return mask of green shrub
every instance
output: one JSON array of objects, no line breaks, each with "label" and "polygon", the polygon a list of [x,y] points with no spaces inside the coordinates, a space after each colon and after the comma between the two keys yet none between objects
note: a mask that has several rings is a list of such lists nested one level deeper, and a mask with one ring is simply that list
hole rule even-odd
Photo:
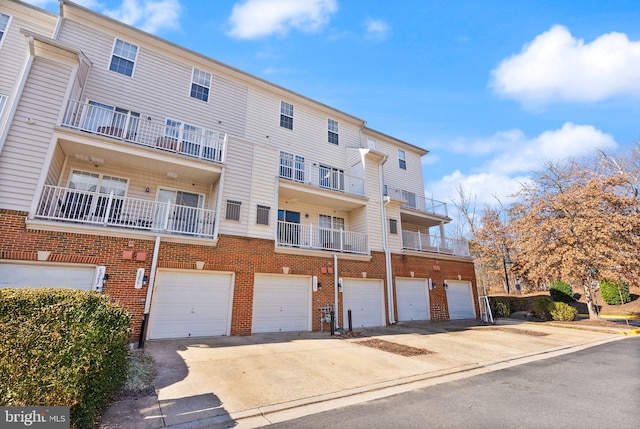
[{"label": "green shrub", "polygon": [[491,309],[493,317],[509,317],[511,313],[510,309],[510,305],[508,301],[502,300],[490,300]]},{"label": "green shrub", "polygon": [[576,319],[578,312],[576,309],[565,303],[561,302],[551,302],[548,308],[551,318],[555,321],[572,321]]},{"label": "green shrub", "polygon": [[534,299],[533,304],[533,316],[538,319],[545,320],[550,320],[551,316],[549,311],[549,307],[552,302],[554,302],[550,299],[545,297],[539,297]]},{"label": "green shrub", "polygon": [[551,284],[550,289],[550,293],[551,297],[554,301],[567,303],[574,301],[573,293],[571,285],[565,282],[559,280]]},{"label": "green shrub", "polygon": [[130,316],[126,310],[98,293],[67,289],[18,289],[2,288],[0,294],[0,404],[11,406],[67,405],[71,407],[71,425],[77,429],[91,426],[111,395],[121,387],[126,375]]},{"label": "green shrub", "polygon": [[623,280],[614,281],[606,279],[600,282],[600,289],[603,300],[610,305],[619,305],[630,302],[631,300],[629,293],[629,286],[627,282]]}]

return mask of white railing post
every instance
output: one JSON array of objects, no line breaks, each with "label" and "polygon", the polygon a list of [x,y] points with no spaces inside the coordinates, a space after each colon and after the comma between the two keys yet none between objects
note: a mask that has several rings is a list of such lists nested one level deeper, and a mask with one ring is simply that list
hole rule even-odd
[{"label": "white railing post", "polygon": [[169,200],[167,200],[167,204],[166,209],[164,221],[162,230],[165,231],[168,229],[168,224],[171,206],[171,201]]},{"label": "white railing post", "polygon": [[108,221],[111,208],[113,199],[113,191],[110,191],[110,193],[107,202],[105,213],[104,212],[103,224],[106,225]]},{"label": "white railing post", "polygon": [[310,247],[315,248],[313,247],[317,247],[317,244],[315,240],[314,239],[313,228],[313,224],[309,224],[309,237]]}]

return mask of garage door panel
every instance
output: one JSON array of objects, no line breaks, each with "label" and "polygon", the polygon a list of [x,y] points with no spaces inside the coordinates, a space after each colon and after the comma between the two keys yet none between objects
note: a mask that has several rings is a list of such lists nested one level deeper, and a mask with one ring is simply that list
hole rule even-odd
[{"label": "garage door panel", "polygon": [[346,279],[343,282],[343,291],[342,295],[343,303],[343,325],[347,327],[348,321],[348,310],[351,310],[352,327],[377,327],[385,325],[384,308],[383,285],[381,281],[375,280],[368,280]]},{"label": "garage door panel", "polygon": [[46,287],[57,288],[69,288],[85,290],[92,290],[95,274],[95,267],[60,266],[41,264],[30,264],[0,263],[0,287],[11,287],[20,288],[27,287],[42,288]]},{"label": "garage door panel", "polygon": [[227,335],[229,331],[229,315],[232,297],[232,275],[227,273],[213,273],[209,272],[199,273],[159,271],[157,277],[152,303],[149,339],[200,337]]},{"label": "garage door panel", "polygon": [[396,292],[398,312],[398,321],[429,320],[429,300],[426,279],[396,279]]},{"label": "garage door panel", "polygon": [[475,312],[475,308],[470,282],[447,281],[447,300],[449,311],[449,316],[451,320],[462,319],[471,319],[476,317]]},{"label": "garage door panel", "polygon": [[282,332],[291,331],[305,331],[310,330],[311,281],[310,277],[280,276],[272,276],[256,275],[254,282],[252,333]]}]

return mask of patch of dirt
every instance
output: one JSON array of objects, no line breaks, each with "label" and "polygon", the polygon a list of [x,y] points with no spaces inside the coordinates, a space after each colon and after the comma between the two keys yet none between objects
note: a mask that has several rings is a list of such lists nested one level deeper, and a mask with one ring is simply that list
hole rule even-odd
[{"label": "patch of dirt", "polygon": [[347,339],[350,338],[359,338],[368,337],[364,333],[356,331],[337,331],[335,335],[336,337],[341,338]]},{"label": "patch of dirt", "polygon": [[428,350],[404,345],[388,341],[377,339],[367,339],[369,340],[357,341],[356,344],[357,344],[388,352],[396,354],[403,356],[408,357],[431,354],[435,353]]},{"label": "patch of dirt", "polygon": [[587,326],[604,327],[611,328],[622,329],[626,328],[626,324],[622,323],[615,322],[601,319],[597,320],[583,319],[583,320],[563,322],[556,322],[559,323],[580,326]]},{"label": "patch of dirt", "polygon": [[156,374],[155,363],[149,354],[147,354],[142,350],[136,350],[129,353],[127,376],[123,389],[118,393],[114,399],[116,401],[128,399],[135,399],[147,396],[151,396],[156,394],[153,381]]}]

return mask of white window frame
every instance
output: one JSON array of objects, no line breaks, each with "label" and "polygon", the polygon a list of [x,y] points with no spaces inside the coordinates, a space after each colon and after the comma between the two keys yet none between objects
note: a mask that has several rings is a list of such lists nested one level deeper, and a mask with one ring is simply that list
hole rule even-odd
[{"label": "white window frame", "polygon": [[[339,145],[339,122],[328,117],[327,122],[328,138],[328,142],[337,146]],[[332,141],[332,136],[335,136],[335,141]]]},{"label": "white window frame", "polygon": [[[211,94],[211,90],[212,74],[203,70],[194,67],[192,71],[191,84],[189,92],[189,96],[194,99],[202,101],[208,103]],[[206,96],[204,99],[196,96],[194,96],[194,86],[200,88],[206,89]],[[196,79],[196,74],[198,75]]]},{"label": "white window frame", "polygon": [[[109,63],[108,64],[108,70],[126,77],[133,78],[134,76],[137,62],[137,58],[139,54],[140,48],[139,46],[121,39],[115,38],[113,44]],[[124,73],[111,69],[112,64],[115,57],[127,61],[132,62],[133,64],[130,76]],[[135,55],[133,59],[117,54],[115,52],[118,41],[128,45],[136,48]]]},{"label": "white window frame", "polygon": [[0,117],[2,116],[4,109],[4,108],[7,104],[8,98],[9,97],[3,94],[0,94]]},{"label": "white window frame", "polygon": [[[280,127],[291,130],[293,130],[294,122],[294,116],[295,106],[292,104],[281,100],[280,105]],[[283,118],[288,118],[290,121],[290,127],[283,125]]]},{"label": "white window frame", "polygon": [[4,16],[8,17],[7,21],[4,27],[5,28],[0,28],[0,49],[1,49],[5,39],[6,39],[7,31],[11,24],[12,20],[12,16],[0,12],[0,17]]},{"label": "white window frame", "polygon": [[398,156],[399,168],[404,170],[408,170],[407,169],[406,153],[404,150],[400,149],[398,149]]}]

